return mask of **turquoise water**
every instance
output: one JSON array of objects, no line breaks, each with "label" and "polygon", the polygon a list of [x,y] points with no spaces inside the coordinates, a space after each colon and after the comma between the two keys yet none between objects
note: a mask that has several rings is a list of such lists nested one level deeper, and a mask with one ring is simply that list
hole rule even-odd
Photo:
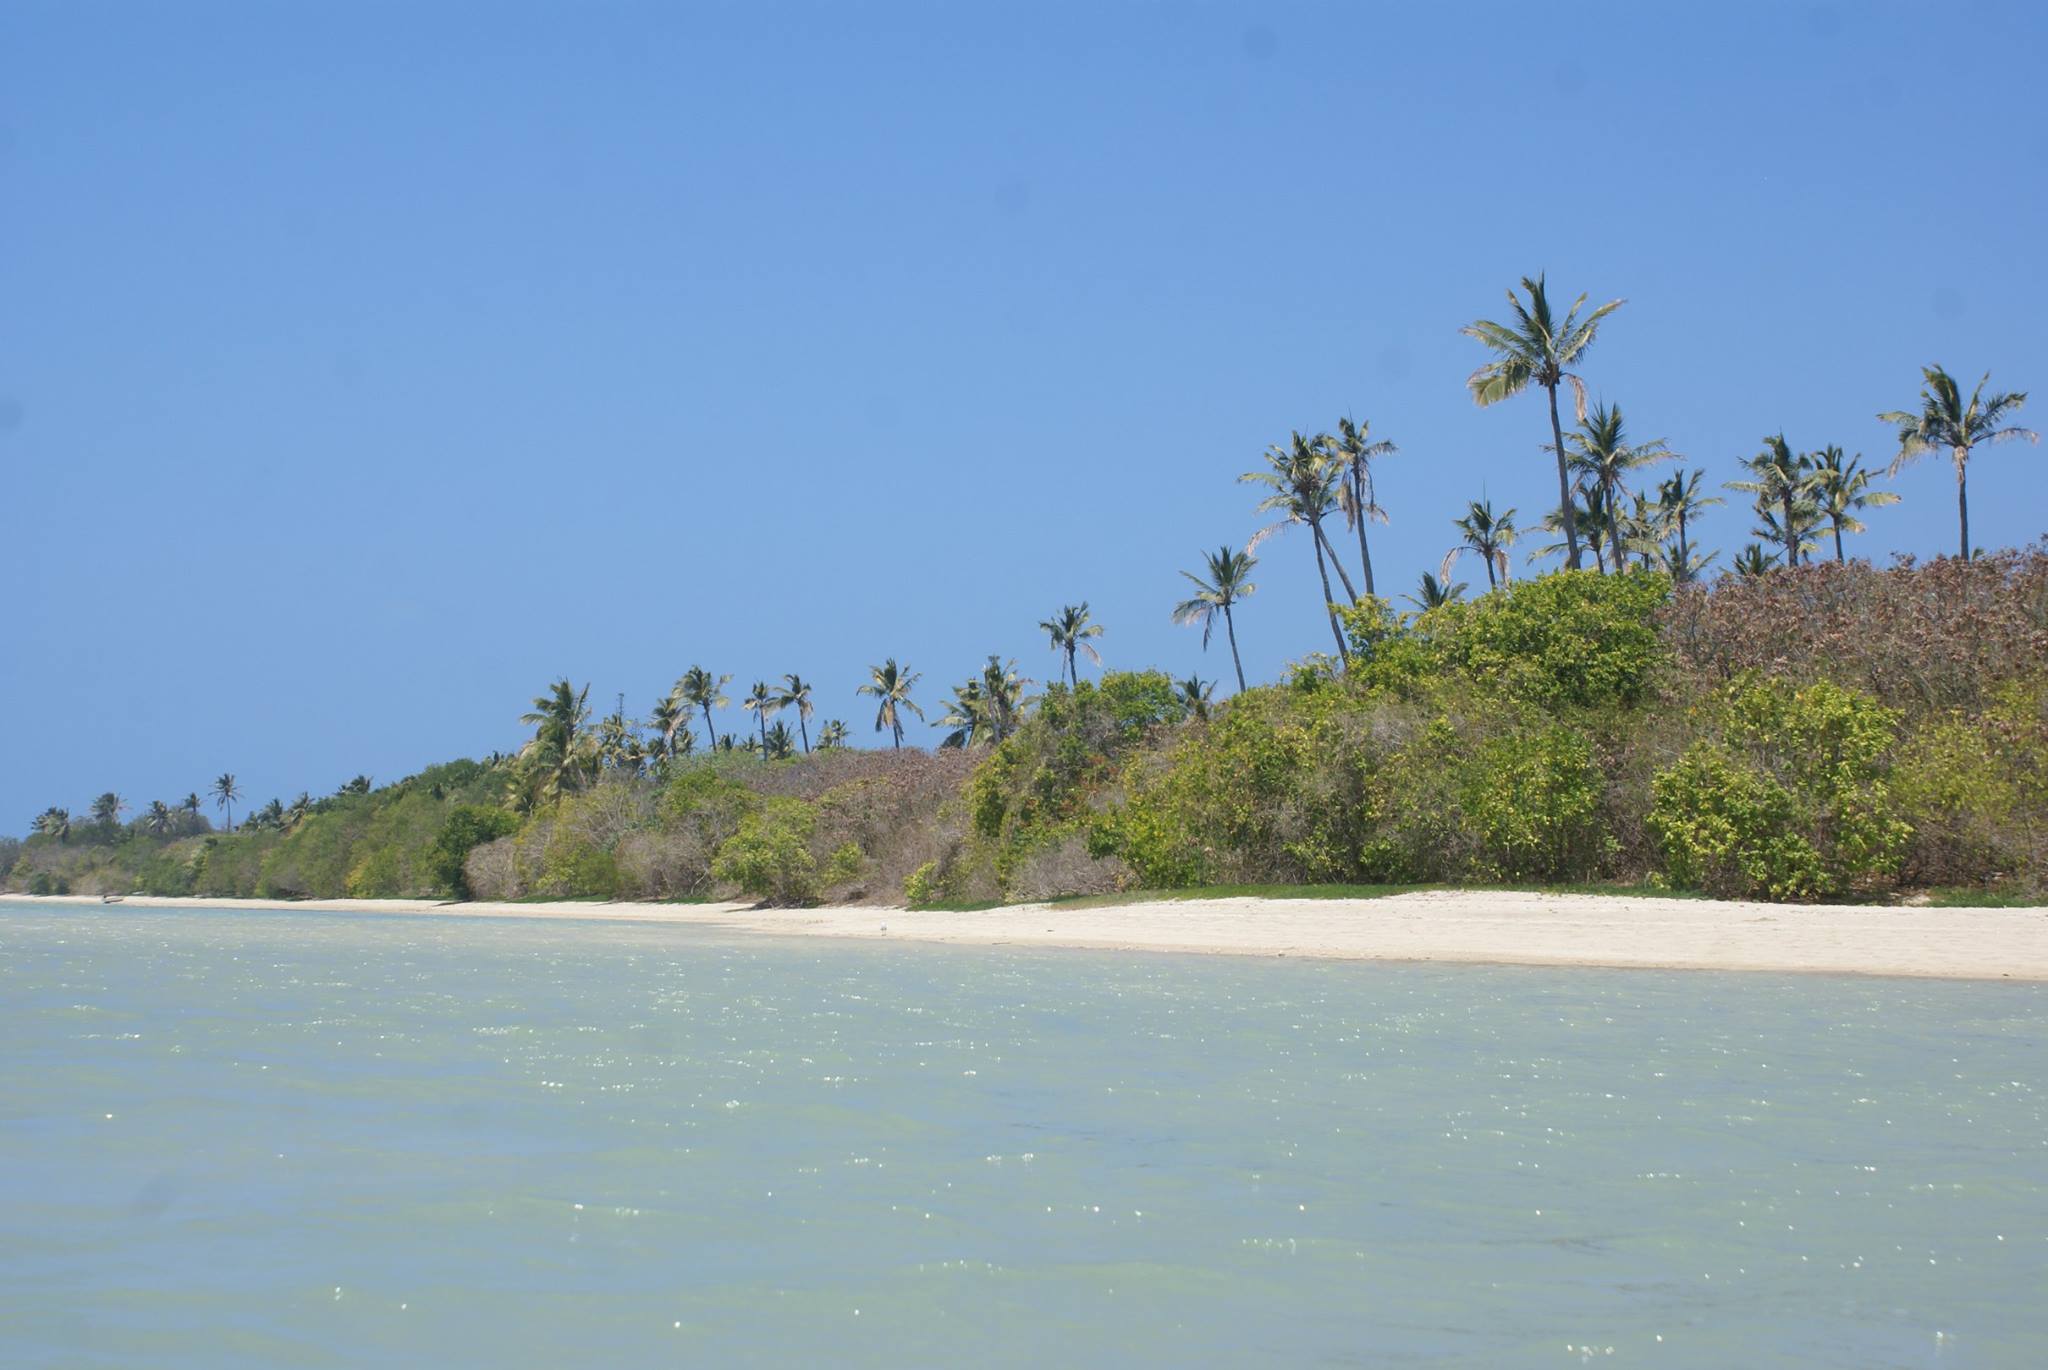
[{"label": "turquoise water", "polygon": [[2010,984],[1324,963],[744,939],[671,927],[311,915],[18,908],[0,912],[0,1362],[32,1366],[1251,1365],[2037,1366],[2048,1362],[2048,991]]}]

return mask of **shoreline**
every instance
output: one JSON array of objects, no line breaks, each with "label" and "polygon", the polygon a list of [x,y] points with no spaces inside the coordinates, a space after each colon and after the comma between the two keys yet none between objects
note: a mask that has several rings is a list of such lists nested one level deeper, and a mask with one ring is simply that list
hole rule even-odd
[{"label": "shoreline", "polygon": [[0,909],[15,905],[82,907],[201,908],[684,925],[764,935],[907,941],[941,944],[1402,962],[1873,975],[2048,982],[2048,908],[1951,908],[1854,905],[1786,905],[1692,899],[1475,890],[1413,892],[1366,899],[1169,899],[1100,906],[1021,904],[971,913],[861,905],[767,909],[743,904],[452,902],[360,899],[280,901],[124,895],[110,904],[98,896],[0,895]]}]

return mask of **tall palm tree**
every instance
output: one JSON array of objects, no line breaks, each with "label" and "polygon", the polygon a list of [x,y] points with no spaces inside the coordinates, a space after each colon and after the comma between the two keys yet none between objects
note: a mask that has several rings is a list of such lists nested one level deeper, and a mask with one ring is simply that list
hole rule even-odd
[{"label": "tall palm tree", "polygon": [[1031,701],[1025,690],[1033,682],[1021,676],[1014,658],[1005,663],[993,652],[988,658],[980,675],[980,692],[987,715],[993,743],[1000,743],[1017,730],[1025,709]]},{"label": "tall palm tree", "polygon": [[1624,520],[1619,517],[1629,475],[1647,466],[1676,457],[1661,439],[1637,445],[1627,441],[1623,415],[1619,405],[1596,404],[1571,436],[1569,462],[1584,484],[1600,488],[1609,517],[1610,561],[1617,571],[1625,568],[1626,560],[1623,544]]},{"label": "tall palm tree", "polygon": [[1186,626],[1199,622],[1203,627],[1203,649],[1207,650],[1215,618],[1220,613],[1223,618],[1241,693],[1247,688],[1234,629],[1233,605],[1254,593],[1257,588],[1248,578],[1258,561],[1249,549],[1239,553],[1226,545],[1213,554],[1204,553],[1208,578],[1185,571],[1181,573],[1198,587],[1194,596],[1176,606],[1172,613],[1173,620]]},{"label": "tall palm tree", "polygon": [[711,709],[728,707],[730,701],[723,693],[723,687],[733,679],[730,674],[714,676],[700,666],[693,665],[677,682],[676,691],[684,701],[703,712],[711,745],[716,748],[719,741]]},{"label": "tall palm tree", "polygon": [[1846,457],[1841,446],[1832,444],[1819,451],[1814,473],[1813,494],[1819,514],[1831,524],[1838,563],[1846,562],[1843,533],[1863,533],[1867,528],[1855,515],[1860,509],[1897,504],[1900,497],[1894,492],[1869,488],[1876,474],[1860,466],[1860,456]]},{"label": "tall palm tree", "polygon": [[678,754],[677,741],[679,736],[685,741],[681,751],[688,751],[692,734],[688,731],[689,704],[673,689],[658,699],[651,712],[648,724],[654,735],[648,749],[651,757],[657,764],[669,760]]},{"label": "tall palm tree", "polygon": [[765,681],[757,681],[742,701],[743,709],[755,713],[759,727],[761,752],[765,760],[767,750],[767,718],[779,708],[777,697]]},{"label": "tall palm tree", "polygon": [[1174,682],[1174,696],[1189,716],[1205,720],[1209,717],[1209,708],[1215,685],[1213,681],[1205,682],[1192,673],[1188,678]]},{"label": "tall palm tree", "polygon": [[579,692],[566,677],[551,683],[546,692],[534,698],[532,709],[521,717],[521,722],[535,727],[535,735],[521,748],[520,757],[529,767],[537,788],[527,796],[529,801],[551,798],[581,783],[599,764],[599,738],[589,729],[588,683]]},{"label": "tall palm tree", "polygon": [[1375,582],[1367,536],[1368,521],[1387,522],[1387,514],[1377,503],[1370,467],[1375,460],[1397,454],[1398,448],[1390,441],[1370,438],[1370,421],[1355,422],[1348,416],[1339,419],[1337,435],[1327,440],[1331,458],[1341,473],[1337,502],[1348,523],[1357,532],[1366,595],[1375,595]]},{"label": "tall palm tree", "polygon": [[172,810],[160,800],[152,801],[144,813],[142,821],[144,829],[152,835],[160,838],[166,836],[174,822]]},{"label": "tall palm tree", "polygon": [[1512,507],[1498,514],[1494,513],[1489,499],[1468,502],[1468,514],[1453,521],[1462,534],[1461,541],[1449,549],[1436,576],[1448,582],[1456,559],[1466,549],[1480,554],[1488,577],[1489,591],[1498,588],[1499,580],[1510,577],[1508,550],[1519,535],[1514,520],[1516,510]]},{"label": "tall palm tree", "polygon": [[1072,687],[1078,691],[1076,652],[1084,652],[1099,666],[1101,658],[1091,640],[1104,634],[1103,626],[1090,621],[1089,604],[1085,599],[1078,605],[1065,605],[1058,615],[1039,624],[1040,628],[1048,633],[1050,649],[1063,655]]},{"label": "tall palm tree", "polygon": [[1756,531],[1762,536],[1773,537],[1784,547],[1785,566],[1798,566],[1800,550],[1805,549],[1805,536],[1819,519],[1814,500],[1814,464],[1810,454],[1794,454],[1783,433],[1765,438],[1763,450],[1743,463],[1751,475],[1745,480],[1726,482],[1727,488],[1753,495],[1760,526]]},{"label": "tall palm tree", "polygon": [[2038,443],[2040,435],[2026,428],[2005,425],[2007,418],[2025,406],[2027,392],[1984,394],[1989,372],[1981,378],[1967,403],[1962,400],[1958,384],[1938,364],[1923,368],[1922,412],[1889,411],[1878,415],[1880,420],[1898,425],[1899,450],[1888,472],[1893,475],[1910,462],[1931,451],[1946,450],[1953,460],[1957,479],[1961,558],[1972,558],[1968,527],[1967,464],[1975,447],[2023,438]]},{"label": "tall palm tree", "polygon": [[1513,315],[1512,325],[1481,319],[1460,330],[1495,352],[1495,359],[1473,372],[1466,383],[1477,404],[1484,407],[1512,397],[1535,383],[1547,392],[1560,492],[1560,509],[1569,569],[1580,569],[1579,538],[1570,493],[1565,442],[1558,409],[1557,388],[1568,381],[1574,392],[1576,414],[1582,421],[1586,415],[1585,388],[1575,368],[1596,339],[1599,323],[1626,301],[1617,298],[1595,309],[1581,320],[1578,313],[1588,297],[1582,293],[1558,320],[1548,301],[1544,275],[1533,279],[1522,277],[1521,287],[1529,295],[1526,305],[1512,288],[1507,292]]},{"label": "tall palm tree", "polygon": [[196,819],[200,816],[202,802],[197,792],[188,794],[180,803],[178,807],[189,816]]},{"label": "tall palm tree", "polygon": [[1668,555],[1665,559],[1675,579],[1683,582],[1694,578],[1697,570],[1689,539],[1691,523],[1705,508],[1725,503],[1720,497],[1702,495],[1705,470],[1696,469],[1689,473],[1682,471],[1661,483],[1658,488],[1658,503],[1663,517],[1676,536],[1675,555]]},{"label": "tall palm tree", "polygon": [[122,813],[126,811],[128,806],[117,793],[109,791],[102,794],[95,799],[90,811],[92,820],[96,825],[105,828],[110,828],[116,825]]},{"label": "tall palm tree", "polygon": [[[1340,658],[1348,660],[1347,647],[1339,627],[1324,553],[1327,543],[1322,522],[1336,510],[1336,490],[1343,476],[1331,460],[1326,436],[1309,437],[1295,431],[1288,446],[1273,445],[1266,450],[1267,469],[1245,473],[1239,480],[1265,486],[1271,491],[1256,507],[1258,512],[1280,512],[1285,517],[1254,534],[1245,550],[1254,551],[1265,539],[1296,523],[1309,527],[1323,594],[1323,604]],[[1353,603],[1357,598],[1340,561],[1336,568]]]},{"label": "tall palm tree", "polygon": [[236,779],[232,773],[224,773],[215,780],[211,790],[216,806],[224,812],[226,831],[233,833],[232,804],[242,797]]},{"label": "tall palm tree", "polygon": [[907,709],[921,720],[925,717],[922,710],[911,698],[911,692],[921,674],[901,665],[892,657],[879,666],[871,666],[871,680],[857,687],[857,694],[875,697],[879,701],[874,730],[879,732],[886,728],[892,732],[894,746],[900,749],[903,735],[902,711]]},{"label": "tall palm tree", "polygon": [[818,746],[820,750],[841,748],[847,745],[847,726],[843,720],[833,719],[827,721],[821,729],[821,736]]},{"label": "tall palm tree", "polygon": [[1424,612],[1461,600],[1468,585],[1464,582],[1449,582],[1447,573],[1443,580],[1425,570],[1421,575],[1417,594],[1403,596]]},{"label": "tall palm tree", "polygon": [[796,710],[803,749],[807,755],[811,749],[808,737],[807,722],[814,712],[813,686],[794,673],[786,673],[783,679],[784,683],[777,693],[776,705],[778,709],[791,708]]}]

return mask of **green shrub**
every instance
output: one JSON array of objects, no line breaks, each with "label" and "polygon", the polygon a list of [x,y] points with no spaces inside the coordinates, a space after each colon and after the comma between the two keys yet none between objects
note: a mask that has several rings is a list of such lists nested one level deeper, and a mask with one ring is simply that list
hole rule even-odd
[{"label": "green shrub", "polygon": [[2038,892],[2048,887],[2048,681],[2014,681],[1995,688],[1982,711],[1957,709],[1927,718],[1904,744],[1892,778],[1899,805],[1915,829],[1906,875],[1923,886],[2015,884]]},{"label": "green shrub", "polygon": [[928,906],[943,897],[939,876],[940,863],[935,859],[924,863],[911,872],[904,883],[904,894],[907,904],[913,908]]},{"label": "green shrub", "polygon": [[469,899],[474,897],[465,874],[465,864],[469,853],[475,846],[515,833],[520,825],[517,817],[503,809],[492,806],[462,804],[452,809],[429,850],[424,866],[425,873],[437,891],[459,899]]},{"label": "green shrub", "polygon": [[817,864],[809,846],[817,822],[814,808],[806,802],[790,798],[771,798],[741,819],[737,831],[719,849],[713,865],[714,875],[756,898],[778,904],[799,904],[815,900]]},{"label": "green shrub", "polygon": [[1911,833],[1887,787],[1888,755],[1896,733],[1897,715],[1868,696],[1823,681],[1800,689],[1787,683],[1744,678],[1727,690],[1709,736],[1691,744],[1675,765],[1654,778],[1648,828],[1663,852],[1665,877],[1675,884],[1730,895],[1758,895],[1777,900],[1808,900],[1882,889],[1897,875]]},{"label": "green shrub", "polygon": [[1609,846],[1599,822],[1601,784],[1588,739],[1573,728],[1557,726],[1536,733],[1499,735],[1480,743],[1463,775],[1459,798],[1461,813],[1476,835],[1486,875],[1559,881],[1594,876]]},{"label": "green shrub", "polygon": [[867,869],[868,860],[857,843],[848,840],[834,850],[825,867],[822,879],[823,885],[828,888],[846,885],[859,880]]}]

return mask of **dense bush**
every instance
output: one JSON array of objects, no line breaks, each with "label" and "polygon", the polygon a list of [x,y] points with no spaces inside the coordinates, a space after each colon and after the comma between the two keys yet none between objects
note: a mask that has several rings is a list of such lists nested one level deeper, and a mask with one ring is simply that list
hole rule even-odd
[{"label": "dense bush", "polygon": [[2048,680],[2012,681],[1996,688],[1983,711],[1951,709],[1929,718],[1903,746],[1893,774],[1893,787],[1901,808],[1915,830],[1905,877],[1922,886],[2012,885],[2037,895],[2048,892]]},{"label": "dense bush", "polygon": [[719,849],[714,865],[714,874],[749,895],[776,904],[803,904],[816,899],[818,864],[809,847],[818,822],[814,807],[794,798],[771,798],[741,819],[738,829]]}]

